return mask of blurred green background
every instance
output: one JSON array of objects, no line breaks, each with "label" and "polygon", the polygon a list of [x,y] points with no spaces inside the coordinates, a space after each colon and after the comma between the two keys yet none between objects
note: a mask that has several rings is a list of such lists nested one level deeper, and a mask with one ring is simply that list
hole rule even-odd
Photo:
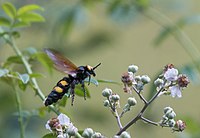
[{"label": "blurred green background", "polygon": [[[138,75],[146,74],[150,76],[152,81],[165,65],[172,62],[176,67],[181,69],[187,65],[192,63],[192,58],[174,36],[169,34],[159,45],[155,46],[155,41],[161,32],[163,27],[141,12],[149,6],[157,10],[176,23],[180,18],[197,15],[197,22],[193,24],[185,25],[183,30],[191,39],[199,51],[200,40],[199,42],[200,31],[200,27],[198,23],[200,22],[200,1],[194,0],[142,0],[144,5],[144,9],[137,8],[131,1],[115,1],[107,0],[103,1],[99,0],[85,0],[81,1],[75,0],[58,0],[60,1],[46,0],[41,1],[33,0],[1,0],[0,4],[8,1],[12,3],[17,7],[27,4],[37,4],[43,7],[45,11],[40,13],[47,19],[44,23],[34,23],[31,27],[21,30],[21,38],[17,40],[17,44],[22,50],[28,47],[33,47],[42,51],[43,48],[50,47],[62,52],[65,56],[72,60],[77,66],[89,64],[93,66],[101,62],[102,64],[96,71],[97,74],[96,79],[102,79],[113,80],[119,82],[122,74],[127,71],[128,65],[134,64],[139,66]],[[200,137],[199,131],[200,129],[199,90],[200,86],[198,78],[198,70],[195,75],[196,79],[190,83],[189,87],[183,91],[183,96],[180,100],[167,96],[159,97],[153,104],[148,112],[148,116],[158,122],[162,116],[164,107],[170,106],[175,110],[177,117],[183,120],[186,119],[187,129],[182,133],[172,133],[170,129],[152,126],[140,121],[127,130],[133,137],[142,138],[161,138],[175,138],[179,137],[183,138]],[[88,86],[91,95],[90,99],[85,100],[81,97],[76,96],[74,106],[70,106],[71,98],[64,109],[68,116],[70,116],[71,120],[80,130],[89,127],[100,132],[108,137],[112,137],[118,130],[117,123],[109,110],[103,106],[103,98],[100,92],[106,87],[110,88],[122,98],[120,100],[122,108],[129,96],[135,96],[138,101],[138,106],[128,113],[122,119],[122,125],[126,124],[141,108],[142,104],[136,95],[130,95],[123,92],[122,85],[100,83],[97,87],[93,85]],[[12,115],[16,110],[14,95],[11,88],[6,84],[0,81],[0,137],[5,138],[19,137],[19,129],[17,117]],[[45,95],[48,95],[52,88],[64,75],[54,70],[51,76],[45,68],[38,63],[34,62],[33,70],[42,74],[46,77],[38,78],[39,84]],[[26,129],[26,137],[33,138],[41,137],[47,133],[49,133],[45,128],[46,121],[50,118],[57,115],[51,112],[42,117],[35,116],[31,117]],[[27,89],[25,92],[21,92],[21,96],[24,110],[30,111],[44,106],[42,102],[31,89]],[[0,63],[4,62],[9,56],[14,54],[11,48],[0,41]],[[144,96],[148,97],[151,92],[150,85],[144,89]],[[0,15],[3,15],[1,8]],[[16,68],[20,71],[20,66]]]}]

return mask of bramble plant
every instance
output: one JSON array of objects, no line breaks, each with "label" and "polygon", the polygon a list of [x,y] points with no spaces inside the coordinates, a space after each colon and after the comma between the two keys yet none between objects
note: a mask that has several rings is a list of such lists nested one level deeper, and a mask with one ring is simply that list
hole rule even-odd
[{"label": "bramble plant", "polygon": [[[162,75],[161,73],[158,78],[153,82],[156,87],[156,93],[152,96],[150,100],[146,100],[142,94],[144,91],[144,87],[152,80],[146,75],[141,75],[143,76],[136,75],[138,68],[136,65],[130,65],[127,72],[122,75],[121,79],[124,85],[124,92],[132,94],[134,92],[144,104],[139,113],[134,116],[128,123],[123,126],[120,120],[126,114],[131,111],[133,107],[137,105],[136,98],[132,97],[132,96],[127,99],[127,103],[123,107],[121,113],[117,112],[120,108],[120,95],[116,94],[109,88],[105,88],[102,92],[102,96],[106,98],[103,103],[104,106],[109,109],[116,119],[119,129],[115,136],[116,137],[125,138],[129,138],[131,137],[127,130],[127,129],[138,121],[141,120],[146,123],[157,126],[165,127],[169,127],[173,131],[181,132],[185,129],[186,125],[184,121],[175,119],[176,115],[175,111],[170,107],[166,106],[163,110],[164,114],[158,122],[155,122],[143,116],[146,110],[150,106],[152,102],[158,98],[163,95],[175,97],[180,98],[182,97],[182,90],[188,86],[189,82],[187,76],[178,73],[178,71],[173,64],[169,64],[164,67]],[[81,137],[92,138],[107,137],[98,132],[94,132],[90,127],[85,129],[82,134],[79,133],[77,128],[71,123],[69,118],[65,114],[60,114],[57,118],[53,118],[48,121],[46,125],[46,128],[53,132],[56,136],[60,138],[64,138],[72,136]]]},{"label": "bramble plant", "polygon": [[[35,4],[23,6],[17,9],[12,3],[3,3],[2,7],[4,14],[0,16],[0,37],[8,47],[9,45],[16,54],[8,57],[7,60],[0,65],[0,79],[11,86],[15,95],[17,108],[17,113],[15,113],[18,118],[20,129],[20,137],[25,138],[25,127],[30,117],[34,115],[44,116],[44,112],[53,111],[58,117],[49,119],[45,126],[50,132],[43,137],[46,138],[50,138],[54,137],[61,138],[73,137],[74,136],[80,138],[97,138],[106,137],[106,134],[101,133],[90,128],[86,128],[82,131],[77,128],[79,126],[74,126],[69,117],[59,111],[59,106],[65,106],[66,100],[64,105],[58,104],[58,106],[50,105],[46,108],[44,107],[30,111],[26,111],[22,109],[22,106],[20,94],[21,91],[26,91],[28,86],[40,98],[42,103],[45,101],[45,97],[40,87],[37,82],[37,78],[44,75],[35,72],[32,68],[33,65],[31,61],[39,61],[50,73],[52,70],[52,62],[45,53],[41,52],[34,48],[30,47],[22,51],[18,46],[15,41],[20,38],[19,28],[29,27],[32,23],[45,21],[44,17],[37,12],[43,11],[43,8]],[[119,130],[113,136],[117,138],[130,138],[129,130],[128,129],[138,121],[140,120],[151,125],[170,128],[174,132],[182,132],[186,127],[186,123],[182,120],[176,118],[176,114],[172,107],[166,106],[163,110],[163,114],[157,122],[145,117],[145,112],[155,100],[161,96],[170,96],[174,98],[182,98],[182,90],[188,86],[189,80],[187,76],[183,74],[180,74],[173,64],[169,64],[164,67],[163,71],[154,82],[156,92],[148,101],[143,95],[145,88],[151,81],[150,77],[147,75],[136,75],[139,68],[135,65],[131,65],[128,67],[128,71],[121,76],[121,80],[123,84],[123,94],[126,93],[131,94],[124,105],[120,100],[120,95],[115,93],[110,88],[106,88],[101,92],[104,99],[103,106],[111,111],[112,115],[115,117]],[[121,118],[132,111],[138,102],[142,102],[143,105],[139,112],[134,115],[126,124],[121,124]],[[98,82],[117,83],[113,81],[99,80],[91,79],[91,83],[98,85]],[[187,36],[176,26],[171,26],[178,30],[173,35],[177,36],[181,34],[185,37]],[[146,8],[147,4],[141,5],[138,0],[136,4],[143,12]],[[16,64],[21,65],[24,70],[16,70],[15,66]],[[75,90],[77,95],[79,90],[80,96],[84,96],[82,91],[79,89]],[[153,10],[154,14],[161,15]],[[183,40],[190,42],[187,38]],[[183,43],[181,38],[179,41]],[[88,90],[86,88],[87,93],[88,95]],[[149,16],[146,12],[146,16]],[[88,79],[84,80],[88,82]]]}]

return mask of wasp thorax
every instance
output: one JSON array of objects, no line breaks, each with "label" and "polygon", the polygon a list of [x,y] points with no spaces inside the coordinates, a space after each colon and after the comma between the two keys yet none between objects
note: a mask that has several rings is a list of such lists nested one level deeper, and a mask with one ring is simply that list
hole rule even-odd
[{"label": "wasp thorax", "polygon": [[86,68],[89,70],[93,70],[93,67],[89,65],[86,65]]}]

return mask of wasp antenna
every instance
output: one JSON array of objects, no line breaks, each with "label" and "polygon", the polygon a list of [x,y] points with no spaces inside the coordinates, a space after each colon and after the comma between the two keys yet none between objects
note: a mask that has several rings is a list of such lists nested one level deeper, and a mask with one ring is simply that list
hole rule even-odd
[{"label": "wasp antenna", "polygon": [[94,67],[93,66],[93,70],[94,70],[99,66],[102,64],[100,63]]}]

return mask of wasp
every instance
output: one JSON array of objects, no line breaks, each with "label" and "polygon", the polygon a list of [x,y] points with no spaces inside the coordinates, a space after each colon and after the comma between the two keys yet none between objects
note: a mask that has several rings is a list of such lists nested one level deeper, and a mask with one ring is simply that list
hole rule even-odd
[{"label": "wasp", "polygon": [[52,49],[44,49],[45,52],[52,61],[55,68],[56,69],[61,72],[68,74],[69,75],[65,77],[59,81],[47,97],[44,103],[46,107],[47,106],[57,102],[60,99],[65,95],[63,94],[70,92],[72,99],[71,105],[73,105],[74,100],[75,92],[74,90],[76,85],[81,84],[84,94],[84,99],[86,99],[86,93],[84,81],[87,78],[89,78],[88,86],[90,83],[91,75],[95,77],[96,75],[94,71],[101,63],[100,63],[94,67],[88,65],[84,66],[80,66],[78,67],[74,64],[68,59],[61,54],[59,52]]}]

